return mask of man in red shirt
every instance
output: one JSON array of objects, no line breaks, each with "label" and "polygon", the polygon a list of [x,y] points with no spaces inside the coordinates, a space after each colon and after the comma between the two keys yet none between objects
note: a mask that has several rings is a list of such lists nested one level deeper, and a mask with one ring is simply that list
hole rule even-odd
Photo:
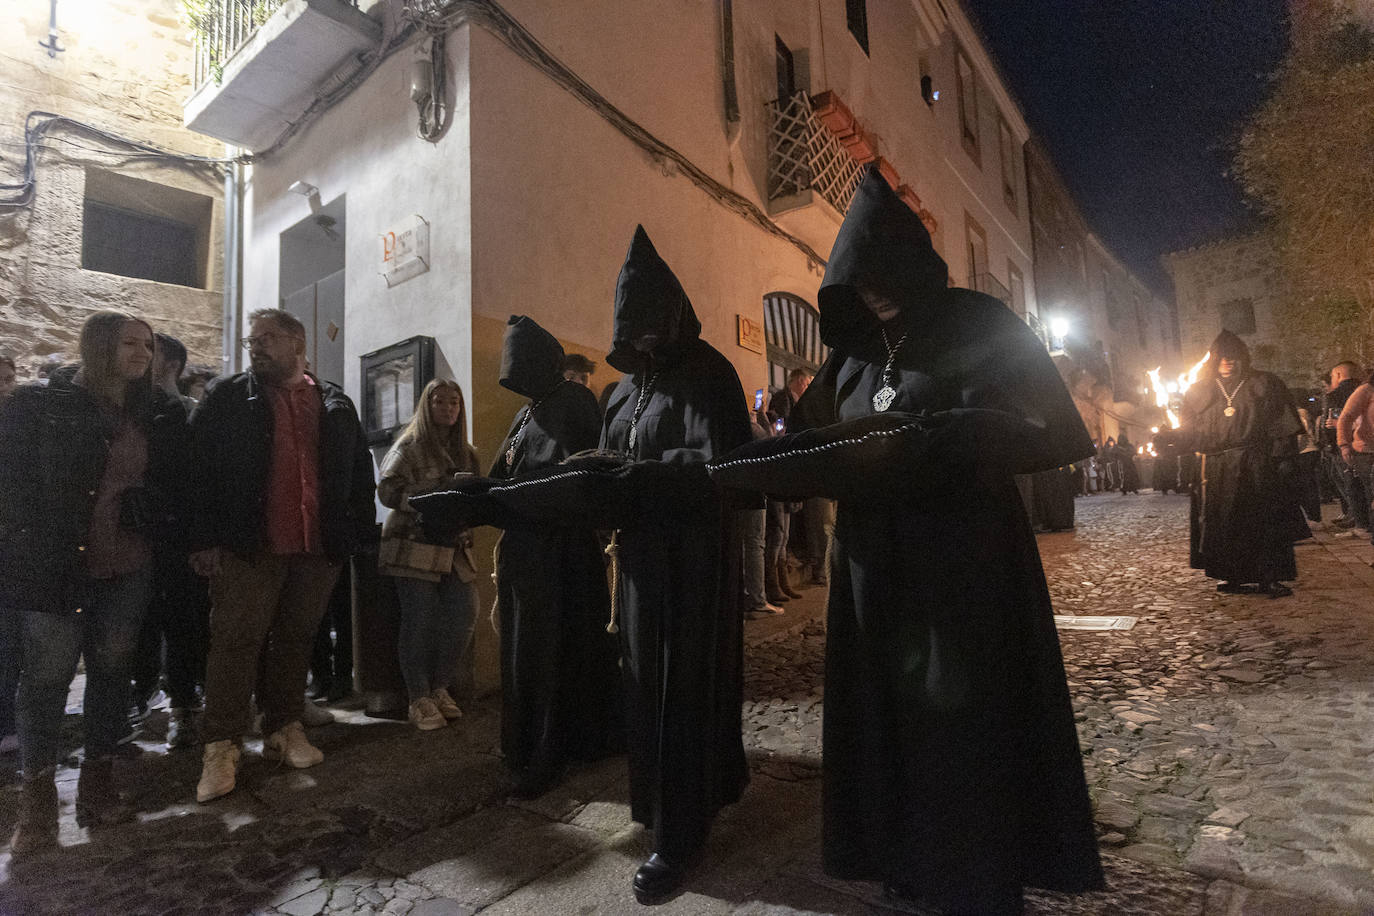
[{"label": "man in red shirt", "polygon": [[301,721],[304,686],[311,645],[344,560],[376,539],[372,464],[356,409],[340,388],[305,371],[305,330],[297,318],[282,310],[265,309],[250,315],[250,371],[214,381],[191,419],[195,446],[191,563],[197,572],[210,578],[212,608],[203,733],[206,744],[197,797],[203,803],[233,790],[242,735],[250,725],[250,700],[255,695],[263,715],[264,755],[303,769],[321,762],[324,755],[307,740]]}]

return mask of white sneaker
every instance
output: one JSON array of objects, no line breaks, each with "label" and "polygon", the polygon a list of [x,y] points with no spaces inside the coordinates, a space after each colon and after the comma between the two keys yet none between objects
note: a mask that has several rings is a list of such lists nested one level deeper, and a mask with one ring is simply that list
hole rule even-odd
[{"label": "white sneaker", "polygon": [[447,720],[440,712],[434,701],[429,697],[422,697],[410,703],[409,710],[409,720],[420,730],[431,730],[443,728],[447,725]]},{"label": "white sneaker", "polygon": [[431,697],[440,714],[447,720],[454,720],[462,717],[464,713],[445,688],[439,688],[432,693]]},{"label": "white sneaker", "polygon": [[202,772],[197,788],[197,802],[204,803],[228,794],[235,788],[237,766],[241,755],[241,750],[235,742],[226,739],[207,743],[204,751]]},{"label": "white sneaker", "polygon": [[321,763],[324,758],[323,753],[309,742],[305,735],[303,725],[299,720],[288,724],[281,729],[264,739],[263,756],[270,760],[279,760],[295,768],[307,768]]},{"label": "white sneaker", "polygon": [[332,711],[321,707],[307,699],[303,704],[301,720],[306,727],[317,727],[334,723],[335,717]]}]

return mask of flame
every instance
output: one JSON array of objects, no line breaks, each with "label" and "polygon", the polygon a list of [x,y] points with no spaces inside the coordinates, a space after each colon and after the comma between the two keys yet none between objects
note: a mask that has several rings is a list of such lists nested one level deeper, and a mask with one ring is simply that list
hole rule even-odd
[{"label": "flame", "polygon": [[1164,383],[1160,377],[1160,367],[1146,371],[1155,397],[1156,406],[1164,411],[1171,429],[1177,429],[1180,425],[1180,420],[1177,414],[1170,406],[1170,396],[1175,390],[1181,397],[1196,382],[1203,368],[1210,358],[1210,351],[1186,372],[1179,375],[1176,382]]}]

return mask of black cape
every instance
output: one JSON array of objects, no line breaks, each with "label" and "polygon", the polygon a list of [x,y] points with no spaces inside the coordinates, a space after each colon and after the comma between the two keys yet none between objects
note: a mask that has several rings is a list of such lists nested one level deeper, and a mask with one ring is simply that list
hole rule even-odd
[{"label": "black cape", "polygon": [[[792,413],[792,429],[828,427],[858,432],[844,448],[814,447],[796,458],[804,463],[838,455],[825,478],[856,481],[839,496],[829,593],[824,732],[824,867],[833,877],[899,882],[934,904],[983,912],[1023,884],[1071,892],[1101,887],[1102,878],[1083,768],[1046,581],[1013,474],[1049,470],[1093,454],[1093,444],[1041,341],[1000,302],[975,292],[946,288],[944,268],[920,222],[873,171],[864,178],[837,240],[819,297],[821,332],[832,353]],[[873,404],[888,354],[875,319],[856,295],[860,286],[878,288],[903,308],[887,329],[890,343],[908,335],[895,357],[894,408],[917,421],[878,421]],[[718,482],[771,488],[790,484],[790,456],[750,464],[748,447],[717,467]]]},{"label": "black cape", "polygon": [[1236,583],[1264,583],[1297,579],[1293,542],[1311,536],[1287,475],[1295,470],[1296,436],[1304,429],[1282,381],[1270,373],[1249,369],[1242,384],[1237,376],[1223,380],[1232,396],[1233,416],[1225,417],[1226,399],[1213,376],[1191,387],[1182,401],[1178,441],[1191,451],[1201,452],[1200,479],[1193,492],[1190,532],[1190,563],[1209,577]]},{"label": "black cape", "polygon": [[[702,846],[718,808],[738,800],[749,778],[741,736],[743,614],[738,600],[739,552],[732,515],[721,492],[707,476],[706,463],[752,439],[741,385],[731,362],[700,338],[701,326],[682,287],[639,226],[617,282],[613,348],[606,361],[626,374],[609,399],[600,447],[614,457],[578,460],[505,484],[477,482],[412,500],[424,512],[456,518],[498,519],[510,515],[619,529],[618,603],[633,819],[655,830],[655,850],[674,862],[686,861]],[[637,352],[632,342],[650,332],[660,339],[650,355]],[[634,447],[629,442],[632,421],[636,430]]]},{"label": "black cape", "polygon": [[[606,630],[610,607],[604,560],[595,530],[577,526],[509,524],[500,542],[496,567],[501,627],[502,697],[502,749],[506,764],[515,772],[538,777],[556,774],[568,761],[595,759],[623,748],[623,704],[619,680],[617,639]],[[489,476],[507,481],[558,465],[572,454],[598,446],[601,420],[595,396],[584,386],[562,379],[563,348],[553,336],[528,317],[512,316],[507,325],[499,384],[532,400],[516,414]]]}]

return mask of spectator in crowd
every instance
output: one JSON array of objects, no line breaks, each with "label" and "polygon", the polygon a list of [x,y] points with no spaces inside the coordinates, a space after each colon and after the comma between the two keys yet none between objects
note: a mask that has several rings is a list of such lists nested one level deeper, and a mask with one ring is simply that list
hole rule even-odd
[{"label": "spectator in crowd", "polygon": [[61,722],[70,683],[83,656],[87,678],[84,697],[85,755],[78,784],[77,819],[85,827],[129,820],[133,812],[116,793],[113,771],[115,745],[124,732],[129,694],[129,665],[153,586],[151,539],[174,504],[175,482],[185,467],[186,413],[180,401],[165,396],[151,384],[154,335],[146,321],[118,312],[102,311],[87,318],[80,335],[81,364],[52,372],[47,384],[20,387],[0,411],[0,605],[21,619],[23,663],[17,703],[24,778],[12,851],[20,855],[57,843],[58,803],[54,779],[62,748]]},{"label": "spectator in crowd", "polygon": [[1120,486],[1120,468],[1117,453],[1117,443],[1115,437],[1108,437],[1099,449],[1097,456],[1101,475],[1103,491],[1108,493]]},{"label": "spectator in crowd", "polygon": [[1325,452],[1329,478],[1337,488],[1343,508],[1342,514],[1333,521],[1333,525],[1343,528],[1370,528],[1369,497],[1362,482],[1344,456],[1337,441],[1337,424],[1347,400],[1360,383],[1361,373],[1357,364],[1347,359],[1335,365],[1330,372],[1330,387],[1323,399],[1322,445]]},{"label": "spectator in crowd", "polygon": [[392,510],[384,523],[380,571],[393,577],[401,616],[398,652],[409,701],[408,718],[420,731],[441,728],[463,715],[452,694],[459,676],[458,667],[472,638],[476,614],[476,572],[470,531],[459,530],[439,541],[424,536],[408,497],[432,489],[457,474],[479,474],[478,455],[468,441],[464,397],[460,386],[452,380],[434,379],[426,385],[414,416],[387,453],[381,465],[378,493],[381,503]]},{"label": "spectator in crowd", "polygon": [[[11,753],[19,748],[15,725],[15,694],[19,670],[19,621],[17,616],[0,606],[0,753]],[[0,409],[8,399],[16,386],[17,372],[15,361],[7,356],[0,356]]]},{"label": "spectator in crowd", "polygon": [[372,463],[354,405],[338,386],[305,372],[305,327],[285,310],[264,309],[250,314],[250,370],[214,380],[194,413],[192,568],[210,578],[211,616],[202,735],[206,743],[197,799],[204,803],[234,790],[242,736],[251,726],[250,699],[255,695],[263,715],[264,755],[299,768],[319,764],[324,755],[306,739],[301,719],[309,651],[343,561],[376,541]]},{"label": "spectator in crowd", "polygon": [[1139,472],[1135,462],[1136,446],[1129,439],[1127,433],[1123,431],[1116,445],[1115,452],[1117,465],[1119,469],[1119,481],[1123,495],[1133,494],[1138,496],[1140,484]]},{"label": "spectator in crowd", "polygon": [[219,373],[216,368],[203,365],[190,365],[185,369],[179,382],[180,392],[198,402],[203,396],[205,388],[211,380],[217,377]]},{"label": "spectator in crowd", "polygon": [[[187,747],[196,743],[194,713],[198,703],[196,686],[203,684],[209,608],[205,582],[190,569],[184,529],[153,541],[153,592],[144,621],[133,667],[134,704],[142,715],[162,683],[170,704],[166,743],[171,747]],[[166,398],[179,401],[188,417],[196,402],[179,392],[178,381],[188,355],[184,345],[171,335],[156,333],[152,370],[153,384]],[[179,467],[177,480],[184,480],[189,467]]]},{"label": "spectator in crowd", "polygon": [[0,356],[0,405],[7,401],[17,385],[17,368],[14,360],[7,356]]},{"label": "spectator in crowd", "polygon": [[562,363],[562,374],[563,378],[584,386],[590,388],[590,377],[595,372],[597,364],[586,356],[576,353],[567,353],[564,357]]},{"label": "spectator in crowd", "polygon": [[[834,502],[820,497],[811,497],[794,506],[787,519],[788,525],[783,540],[782,564],[778,572],[779,590],[784,597],[800,597],[800,593],[791,588],[788,572],[787,547],[803,561],[802,584],[809,586],[823,586],[827,584],[830,547],[834,529]],[[805,367],[795,367],[789,371],[786,386],[774,394],[769,404],[769,413],[773,420],[783,419],[783,427],[775,432],[780,434],[786,431],[786,423],[793,407],[803,394],[813,378],[813,373]],[[770,524],[776,523],[770,515]],[[797,535],[800,527],[800,539]]]},{"label": "spectator in crowd", "polygon": [[[619,679],[617,639],[605,629],[611,608],[603,552],[593,527],[517,521],[505,526],[497,555],[497,597],[501,622],[502,755],[517,781],[512,794],[529,799],[553,789],[570,763],[593,760],[623,749],[623,697]],[[489,476],[494,480],[516,480],[556,467],[575,454],[598,447],[601,416],[591,390],[562,377],[563,351],[557,340],[528,316],[511,316],[507,327],[499,377],[501,386],[531,400],[514,415]]]},{"label": "spectator in crowd", "polygon": [[[746,617],[754,617],[784,613],[784,609],[768,599],[767,585],[771,584],[766,569],[768,555],[767,546],[767,511],[766,507],[741,509],[738,514],[741,531],[742,551],[742,586],[743,608]],[[766,412],[762,410],[756,410],[751,413],[751,433],[755,441],[771,437],[774,433]]]},{"label": "spectator in crowd", "polygon": [[1313,399],[1305,394],[1299,398],[1297,411],[1304,430],[1298,436],[1298,454],[1296,458],[1296,488],[1303,511],[1310,522],[1321,522],[1321,508],[1319,431],[1312,407]]},{"label": "spectator in crowd", "polygon": [[[1353,470],[1365,493],[1374,493],[1374,374],[1369,379],[1354,389],[1345,401],[1337,422],[1336,439],[1342,462]],[[1374,531],[1370,540],[1374,543]]]}]

